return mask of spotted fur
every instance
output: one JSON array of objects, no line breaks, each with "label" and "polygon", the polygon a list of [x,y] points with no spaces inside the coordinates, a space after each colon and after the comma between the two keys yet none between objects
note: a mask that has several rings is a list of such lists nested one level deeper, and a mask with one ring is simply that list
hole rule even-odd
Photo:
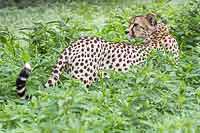
[{"label": "spotted fur", "polygon": [[[153,49],[163,49],[166,51],[173,53],[174,56],[177,60],[179,55],[178,45],[176,41],[170,34],[168,28],[164,24],[160,23],[157,24],[155,17],[151,14],[143,16],[137,16],[132,19],[130,23],[128,33],[130,37],[142,37],[145,39],[143,45],[137,46],[132,45],[125,43],[117,43],[109,42],[103,39],[96,37],[82,37],[76,41],[72,43],[69,47],[64,49],[57,62],[53,69],[52,74],[45,85],[46,87],[53,86],[58,82],[63,69],[67,68],[68,72],[73,76],[71,77],[81,80],[87,87],[91,85],[94,81],[98,79],[98,74],[99,70],[110,69],[120,71],[126,71],[133,65],[137,65],[143,63],[147,58],[150,53]],[[21,86],[22,77],[29,78],[26,76],[19,76],[17,84],[18,91],[21,88],[25,88],[25,81]],[[24,67],[21,72],[21,75],[25,70],[25,74],[25,75],[29,75],[29,72],[26,71],[28,67]],[[17,93],[21,97],[25,97],[21,93]]]}]

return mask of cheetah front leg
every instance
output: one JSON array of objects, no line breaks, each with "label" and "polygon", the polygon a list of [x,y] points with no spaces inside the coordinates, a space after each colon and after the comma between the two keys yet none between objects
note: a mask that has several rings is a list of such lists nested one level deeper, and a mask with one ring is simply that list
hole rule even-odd
[{"label": "cheetah front leg", "polygon": [[66,66],[68,62],[68,58],[69,52],[68,48],[65,48],[65,49],[58,59],[58,60],[53,69],[52,73],[47,82],[45,85],[45,87],[47,87],[54,86],[58,81],[62,72],[63,68],[65,68],[65,66]]}]

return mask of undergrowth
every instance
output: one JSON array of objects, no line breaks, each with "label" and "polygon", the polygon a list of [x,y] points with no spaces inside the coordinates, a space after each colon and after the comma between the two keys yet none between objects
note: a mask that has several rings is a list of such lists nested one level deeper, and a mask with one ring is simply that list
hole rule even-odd
[{"label": "undergrowth", "polygon": [[[7,8],[0,10],[0,113],[0,132],[16,133],[17,132],[43,132],[47,133],[52,132],[151,132],[200,132],[200,58],[199,31],[200,23],[199,10],[200,2],[197,0],[192,0],[186,3],[176,4],[169,2],[161,1],[159,2],[141,3],[129,1],[124,2],[120,1],[116,2],[101,2],[97,3],[76,1],[48,6],[36,7],[31,7],[23,9]],[[151,57],[147,61],[143,66],[134,66],[126,73],[109,71],[110,79],[103,76],[87,90],[80,81],[72,79],[67,73],[64,73],[58,86],[47,89],[43,89],[43,85],[46,81],[56,60],[63,48],[69,46],[72,41],[82,36],[98,36],[109,41],[118,42],[126,42],[134,45],[140,43],[135,39],[129,40],[125,33],[130,17],[145,14],[151,12],[158,14],[158,19],[169,25],[171,32],[177,39],[181,50],[179,62],[175,63],[170,57],[159,52],[152,53]],[[30,62],[33,68],[33,70],[27,84],[28,92],[33,95],[32,101],[20,101],[16,95],[15,88],[15,81],[21,68],[25,62]]]}]

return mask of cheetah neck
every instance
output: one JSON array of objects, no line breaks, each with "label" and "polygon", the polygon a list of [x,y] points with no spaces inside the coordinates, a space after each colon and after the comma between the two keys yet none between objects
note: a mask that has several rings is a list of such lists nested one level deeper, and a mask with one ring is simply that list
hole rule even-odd
[{"label": "cheetah neck", "polygon": [[155,30],[150,33],[147,38],[145,38],[144,42],[144,46],[152,50],[153,49],[160,49],[163,41],[166,36],[170,35],[168,28],[163,23],[159,23],[156,27]]},{"label": "cheetah neck", "polygon": [[140,55],[144,55],[142,56],[147,58],[150,53],[154,50],[163,49],[162,45],[162,41],[163,42],[165,37],[169,35],[169,31],[167,27],[164,24],[160,23],[162,24],[158,24],[156,28],[153,32],[152,31],[146,39],[145,37],[144,43],[141,47],[140,45]]}]

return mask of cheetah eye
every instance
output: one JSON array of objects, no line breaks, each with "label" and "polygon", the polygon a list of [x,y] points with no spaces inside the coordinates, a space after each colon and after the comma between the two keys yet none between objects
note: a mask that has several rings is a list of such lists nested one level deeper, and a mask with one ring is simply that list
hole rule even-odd
[{"label": "cheetah eye", "polygon": [[134,26],[136,29],[140,29],[144,30],[145,28],[144,27],[139,25],[140,24],[134,24],[133,28]]},{"label": "cheetah eye", "polygon": [[136,27],[140,25],[139,24],[136,23],[132,26]]}]

